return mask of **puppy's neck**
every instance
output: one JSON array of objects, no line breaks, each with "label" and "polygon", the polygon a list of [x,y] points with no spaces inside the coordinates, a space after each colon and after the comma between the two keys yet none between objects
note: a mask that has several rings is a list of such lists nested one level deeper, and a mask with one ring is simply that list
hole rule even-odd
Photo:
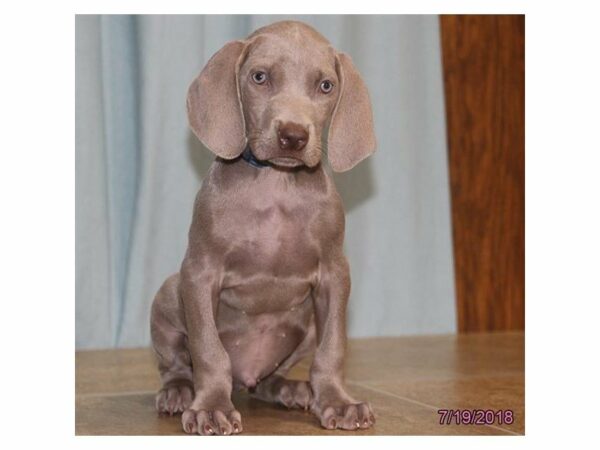
[{"label": "puppy's neck", "polygon": [[[311,169],[305,166],[291,170],[281,169],[272,167],[258,168],[251,165],[240,157],[232,160],[216,159],[203,183],[203,189],[217,186],[216,191],[227,196],[232,195],[245,198],[260,199],[267,205],[277,201],[288,202],[292,199],[303,199],[310,202],[315,201],[316,196],[319,191],[325,195],[335,191],[333,181],[320,163]],[[297,195],[292,191],[304,191],[309,193]]]}]

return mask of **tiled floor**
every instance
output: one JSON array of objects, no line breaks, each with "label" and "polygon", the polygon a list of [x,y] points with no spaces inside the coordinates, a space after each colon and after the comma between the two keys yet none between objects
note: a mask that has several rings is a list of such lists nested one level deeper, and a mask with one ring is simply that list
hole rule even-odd
[{"label": "tiled floor", "polygon": [[[348,347],[346,377],[349,390],[357,399],[370,401],[378,421],[373,429],[351,432],[323,430],[311,413],[293,411],[250,398],[244,393],[234,393],[234,403],[242,415],[245,435],[337,435],[341,434],[376,435],[511,435],[524,433],[524,337],[522,333],[496,333],[489,334],[363,339],[350,341]],[[76,434],[82,435],[183,435],[179,417],[159,417],[154,410],[154,395],[160,384],[152,352],[148,349],[83,351],[76,353]],[[440,425],[438,409],[512,410],[514,414],[513,424],[473,425]],[[292,378],[307,379],[310,359],[299,364],[290,374]]]}]

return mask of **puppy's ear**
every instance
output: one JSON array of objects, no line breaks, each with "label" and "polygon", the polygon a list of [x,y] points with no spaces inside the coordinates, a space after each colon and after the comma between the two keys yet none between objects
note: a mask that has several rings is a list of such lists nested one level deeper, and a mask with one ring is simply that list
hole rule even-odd
[{"label": "puppy's ear", "polygon": [[336,68],[340,85],[337,103],[333,113],[329,129],[328,140],[328,157],[333,170],[337,172],[342,172],[350,169],[375,151],[376,143],[374,131],[372,110],[368,92],[365,84],[349,56],[339,52],[336,56]]},{"label": "puppy's ear", "polygon": [[189,87],[187,99],[187,110],[190,127],[203,144],[218,156],[227,159],[232,159],[240,155],[246,144],[244,121],[239,98],[237,74],[239,67],[238,63],[241,59],[246,45],[241,41],[233,41],[228,43],[211,58],[202,71]]}]

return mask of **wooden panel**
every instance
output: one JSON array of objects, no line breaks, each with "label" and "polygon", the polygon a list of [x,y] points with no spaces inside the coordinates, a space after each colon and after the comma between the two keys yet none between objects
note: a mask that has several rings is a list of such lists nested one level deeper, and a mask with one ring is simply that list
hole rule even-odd
[{"label": "wooden panel", "polygon": [[524,56],[525,22],[524,16],[441,16],[441,26],[448,135],[457,302],[458,327],[461,332],[524,329]]}]

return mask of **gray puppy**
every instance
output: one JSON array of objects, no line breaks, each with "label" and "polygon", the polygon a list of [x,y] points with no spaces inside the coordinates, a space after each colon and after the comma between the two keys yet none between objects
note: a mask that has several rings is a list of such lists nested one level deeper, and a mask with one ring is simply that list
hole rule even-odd
[{"label": "gray puppy", "polygon": [[[324,428],[350,430],[371,427],[375,420],[369,405],[351,398],[343,384],[343,370],[346,339],[346,307],[350,289],[349,267],[343,252],[344,214],[340,196],[321,162],[322,135],[328,123],[328,160],[335,171],[347,171],[375,150],[372,112],[367,89],[348,55],[335,51],[324,37],[304,23],[284,21],[259,29],[243,41],[229,42],[213,56],[189,89],[187,104],[191,128],[204,145],[217,155],[196,198],[187,251],[179,273],[169,276],[157,294],[152,307],[151,334],[163,385],[155,400],[158,411],[171,414],[182,412],[183,429],[188,433],[229,434],[242,432],[242,419],[231,400],[232,387],[246,388],[260,399],[293,407],[310,408]],[[285,379],[290,367],[314,351],[310,382]]]}]

